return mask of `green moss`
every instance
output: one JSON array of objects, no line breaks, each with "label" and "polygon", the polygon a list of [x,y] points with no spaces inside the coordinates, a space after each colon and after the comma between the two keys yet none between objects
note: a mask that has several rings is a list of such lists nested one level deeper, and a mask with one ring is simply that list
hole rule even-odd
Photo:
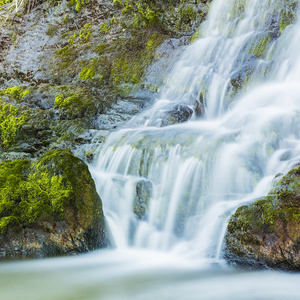
[{"label": "green moss", "polygon": [[0,0],[0,6],[2,6],[8,3],[11,3],[13,1],[11,0]]},{"label": "green moss", "polygon": [[10,35],[12,44],[15,46],[16,46],[19,40],[18,35],[13,32],[11,32]]},{"label": "green moss", "polygon": [[181,28],[183,24],[187,24],[196,19],[197,17],[197,13],[194,9],[192,5],[189,5],[178,9],[179,15],[179,19],[177,22],[177,29],[179,29]]},{"label": "green moss", "polygon": [[68,5],[72,7],[73,6],[75,6],[75,10],[78,12],[87,4],[89,3],[89,0],[72,0],[68,2]]},{"label": "green moss", "polygon": [[89,42],[92,33],[91,28],[92,27],[91,23],[88,23],[84,25],[79,34],[80,40],[81,43],[85,43]]},{"label": "green moss", "polygon": [[27,87],[16,86],[7,89],[3,91],[0,91],[0,96],[9,96],[15,100],[20,101],[26,96],[30,93],[30,89],[25,88]]},{"label": "green moss", "polygon": [[69,150],[58,149],[47,153],[37,160],[32,164],[26,160],[17,160],[12,162],[0,163],[0,233],[4,234],[9,226],[14,226],[16,230],[22,226],[30,227],[35,225],[41,220],[54,219],[58,220],[66,218],[70,221],[71,218],[80,219],[87,223],[96,215],[100,215],[99,206],[97,211],[92,211],[95,206],[95,200],[100,198],[96,195],[93,182],[86,165],[72,154]]},{"label": "green moss", "polygon": [[230,13],[233,18],[242,18],[244,13],[245,9],[246,0],[234,0],[234,4],[232,5],[232,9]]},{"label": "green moss", "polygon": [[106,49],[108,49],[108,45],[104,43],[102,44],[98,44],[100,45],[96,46],[95,51],[98,55],[100,55],[104,54]]},{"label": "green moss", "polygon": [[157,26],[162,27],[161,18],[162,14],[160,5],[155,1],[150,1],[140,0],[136,1],[128,0],[130,1],[113,1],[116,6],[122,7],[122,14],[125,15],[132,16],[133,18],[132,26],[136,28],[146,27],[153,26]]},{"label": "green moss", "polygon": [[235,214],[231,218],[228,226],[228,230],[237,234],[239,239],[243,240],[243,243],[247,243],[251,244],[255,243],[255,235],[270,234],[276,233],[276,235],[283,238],[287,234],[285,229],[289,224],[289,233],[292,237],[297,232],[300,221],[300,166],[287,174],[275,184],[274,188],[270,191],[269,195],[260,200],[257,201],[250,205],[238,208]]},{"label": "green moss", "polygon": [[99,31],[100,33],[104,33],[104,34],[108,33],[109,29],[110,29],[108,23],[104,22],[105,23],[101,23]]},{"label": "green moss", "polygon": [[[90,23],[86,24],[82,27],[63,34],[61,38],[67,38],[68,40],[64,47],[56,52],[56,59],[53,59],[53,73],[59,82],[61,75],[67,74],[73,79],[77,77],[81,81],[87,81],[79,83],[95,87],[104,86],[108,86],[123,95],[133,90],[136,86],[140,84],[147,68],[151,64],[155,58],[155,51],[165,38],[179,34],[174,27],[174,20],[182,20],[182,27],[188,26],[190,31],[200,24],[207,12],[205,6],[197,4],[184,4],[179,0],[175,2],[168,0],[140,0],[136,1],[130,0],[114,0],[113,16],[109,17],[108,10],[104,9],[103,13],[105,17],[100,24],[98,23],[100,35],[93,36],[91,29],[97,26]],[[90,53],[91,49],[94,53],[93,58],[78,61],[78,57],[85,52]],[[171,20],[167,20],[167,15],[170,11],[172,15]],[[174,32],[169,31],[173,25]],[[110,35],[110,30],[116,34]]]},{"label": "green moss", "polygon": [[82,80],[86,80],[94,78],[95,74],[95,68],[93,65],[89,67],[83,67],[80,73],[79,74],[79,79]]},{"label": "green moss", "polygon": [[190,42],[194,42],[199,39],[202,34],[203,33],[199,30],[197,30],[189,39]]},{"label": "green moss", "polygon": [[24,115],[20,115],[19,109],[18,109],[12,105],[8,104],[4,105],[0,104],[0,134],[2,146],[5,150],[6,149],[13,145],[15,141],[16,136],[22,126],[26,121],[26,116]]},{"label": "green moss", "polygon": [[77,37],[77,36],[76,32],[72,33],[71,31],[71,33],[68,37],[68,42],[71,47],[75,42]]},{"label": "green moss", "polygon": [[296,18],[297,7],[299,2],[300,1],[286,1],[281,13],[280,28],[281,35],[286,28],[288,26],[295,22]]},{"label": "green moss", "polygon": [[58,27],[57,25],[50,24],[48,27],[47,31],[46,32],[47,35],[51,37],[52,37],[57,33]]},{"label": "green moss", "polygon": [[[5,163],[0,163],[0,233],[3,234],[6,230],[8,225],[12,224],[20,226],[23,220],[20,211],[23,209],[19,206],[23,201],[21,200],[27,201],[26,193],[24,196],[23,193],[23,189],[26,182],[28,171],[30,166],[30,162],[25,160],[16,160],[16,161]],[[29,219],[32,220],[32,216],[29,216]]]},{"label": "green moss", "polygon": [[264,36],[257,41],[254,45],[250,47],[249,52],[256,56],[257,58],[261,58],[265,55],[267,50],[269,46],[270,40],[271,42],[271,38],[268,34],[267,36]]},{"label": "green moss", "polygon": [[[113,63],[111,71],[111,77],[112,81],[116,86],[120,84],[129,83],[135,85],[139,83],[143,78],[146,67],[150,65],[153,59],[156,48],[161,44],[165,37],[156,33],[149,37],[146,41],[142,41],[140,42],[142,50],[135,52],[135,56],[131,51],[133,50],[131,45],[129,43],[128,51],[121,57],[115,60]],[[131,44],[138,45],[137,41]]]},{"label": "green moss", "polygon": [[65,107],[73,106],[77,105],[81,105],[81,101],[79,96],[77,95],[69,95],[68,97],[64,97],[63,93],[55,98],[55,105],[60,108]]},{"label": "green moss", "polygon": [[92,95],[89,95],[88,90],[82,89],[73,89],[75,90],[70,89],[70,90],[60,94],[55,98],[54,105],[59,109],[60,109],[63,114],[65,114],[68,119],[81,118],[85,116],[89,118],[95,115],[99,109],[102,109],[102,102],[97,103],[93,98]]},{"label": "green moss", "polygon": [[74,46],[70,44],[71,45],[67,45],[61,49],[56,51],[56,56],[59,60],[59,67],[62,69],[66,69],[71,65],[72,65],[75,60],[78,56],[78,54],[76,50],[76,46]]},{"label": "green moss", "polygon": [[64,24],[67,24],[69,21],[69,17],[67,13],[63,19]]}]

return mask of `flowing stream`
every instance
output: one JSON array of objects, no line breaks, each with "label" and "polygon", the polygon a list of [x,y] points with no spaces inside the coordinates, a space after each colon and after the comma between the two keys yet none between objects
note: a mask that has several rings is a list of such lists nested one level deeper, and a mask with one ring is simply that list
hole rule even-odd
[{"label": "flowing stream", "polygon": [[[228,220],[237,207],[266,195],[272,186],[272,182],[300,162],[300,21],[284,28],[280,21],[282,13],[296,12],[293,1],[273,0],[214,0],[211,4],[208,20],[202,24],[197,41],[187,48],[173,69],[153,106],[132,119],[124,128],[111,134],[99,150],[98,159],[90,168],[96,183],[116,248],[71,258],[60,258],[41,261],[11,262],[0,265],[0,283],[1,299],[156,299],[259,299],[299,299],[300,287],[300,275],[275,272],[255,272],[236,270],[227,266],[222,257],[222,246]],[[167,113],[178,105],[194,107],[199,104],[206,112],[199,118],[193,116],[189,122],[163,127],[159,127]]]}]

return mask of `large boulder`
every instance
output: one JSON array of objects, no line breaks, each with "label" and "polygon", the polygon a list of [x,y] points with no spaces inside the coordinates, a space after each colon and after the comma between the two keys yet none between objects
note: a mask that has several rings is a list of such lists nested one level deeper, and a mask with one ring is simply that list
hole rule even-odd
[{"label": "large boulder", "polygon": [[74,156],[70,150],[58,149],[47,153],[32,163],[28,160],[17,160],[0,164],[0,257],[4,258],[15,257],[45,257],[81,253],[110,245],[108,230],[102,210],[101,200],[96,191],[95,185],[86,164],[78,158]]},{"label": "large boulder", "polygon": [[274,188],[270,191],[269,195],[249,205],[240,207],[230,219],[225,238],[225,257],[229,262],[247,266],[258,267],[268,267],[277,269],[300,270],[300,167],[292,170],[274,184]]}]

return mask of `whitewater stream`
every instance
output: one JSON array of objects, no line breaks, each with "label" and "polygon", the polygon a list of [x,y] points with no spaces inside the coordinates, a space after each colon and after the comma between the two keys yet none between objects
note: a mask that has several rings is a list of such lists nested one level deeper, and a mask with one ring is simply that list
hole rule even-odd
[{"label": "whitewater stream", "polygon": [[[285,28],[279,27],[280,15],[283,10],[290,13],[292,1],[274,0],[265,1],[257,0],[213,0],[207,21],[200,27],[198,40],[188,47],[177,62],[152,107],[136,116],[121,129],[112,133],[98,151],[97,160],[89,166],[103,202],[103,207],[112,235],[115,248],[74,257],[29,261],[0,263],[0,300],[23,299],[37,300],[114,299],[300,299],[300,275],[282,272],[241,270],[228,266],[223,258],[223,243],[229,216],[241,205],[252,202],[268,193],[276,175],[285,173],[300,162],[300,22],[296,21]],[[194,116],[187,122],[164,127],[160,126],[167,113],[179,104],[193,108],[201,104],[205,111],[201,117]]]}]

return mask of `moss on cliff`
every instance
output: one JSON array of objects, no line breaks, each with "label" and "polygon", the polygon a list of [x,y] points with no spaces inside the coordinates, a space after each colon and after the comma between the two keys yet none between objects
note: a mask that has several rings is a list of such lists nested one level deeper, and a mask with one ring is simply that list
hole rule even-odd
[{"label": "moss on cliff", "polygon": [[26,121],[26,117],[25,115],[20,113],[19,109],[14,106],[10,104],[0,104],[0,139],[2,148],[6,149],[12,146],[15,142],[16,137],[22,126]]},{"label": "moss on cliff", "polygon": [[17,101],[21,101],[30,93],[30,89],[26,88],[28,87],[15,86],[10,88],[9,88],[3,91],[0,91],[0,96],[8,96],[12,99],[16,100]]},{"label": "moss on cliff", "polygon": [[106,86],[113,89],[122,94],[126,94],[141,84],[147,68],[155,59],[155,52],[158,46],[167,38],[183,35],[188,31],[194,32],[207,15],[207,3],[202,2],[190,4],[185,1],[155,1],[141,0],[137,1],[127,0],[117,0],[106,4],[93,1],[86,3],[84,10],[90,11],[102,9],[102,17],[85,18],[81,19],[81,13],[76,14],[76,28],[65,21],[65,15],[61,22],[69,25],[64,29],[61,37],[65,42],[61,48],[56,51],[55,59],[59,64],[51,66],[57,82],[68,76],[73,80],[77,79],[79,84],[102,88]]}]

